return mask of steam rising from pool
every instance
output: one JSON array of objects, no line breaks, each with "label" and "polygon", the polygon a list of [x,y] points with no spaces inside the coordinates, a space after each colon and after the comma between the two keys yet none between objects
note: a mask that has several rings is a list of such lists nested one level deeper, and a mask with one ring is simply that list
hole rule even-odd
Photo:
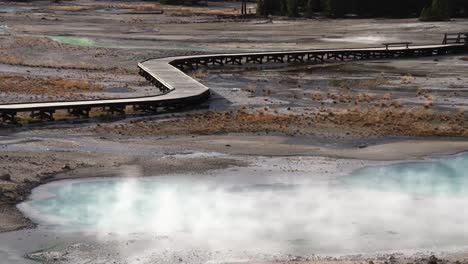
[{"label": "steam rising from pool", "polygon": [[374,44],[380,44],[384,42],[391,41],[395,41],[395,39],[382,36],[352,36],[348,37],[344,37],[328,38],[324,38],[320,39],[323,41],[330,42],[343,42],[353,43]]},{"label": "steam rising from pool", "polygon": [[348,176],[331,179],[327,182],[314,182],[314,175],[310,175],[311,182],[304,184],[291,184],[287,182],[259,185],[216,183],[194,177],[164,177],[71,181],[46,185],[35,190],[31,200],[18,206],[22,211],[41,224],[67,230],[81,230],[98,234],[117,233],[123,235],[138,232],[161,236],[184,236],[212,248],[239,248],[327,253],[363,252],[385,250],[458,246],[468,243],[468,210],[464,210],[468,202],[468,154],[422,163],[412,163],[361,169]]}]

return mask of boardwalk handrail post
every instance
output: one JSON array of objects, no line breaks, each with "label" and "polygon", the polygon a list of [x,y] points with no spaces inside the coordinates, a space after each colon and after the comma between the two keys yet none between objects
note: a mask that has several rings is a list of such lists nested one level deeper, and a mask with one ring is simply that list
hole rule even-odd
[{"label": "boardwalk handrail post", "polygon": [[411,42],[393,42],[395,43],[391,42],[393,43],[382,43],[386,48],[386,50],[389,50],[389,46],[399,46],[403,45],[407,48],[405,49],[409,49],[409,46],[413,43]]}]

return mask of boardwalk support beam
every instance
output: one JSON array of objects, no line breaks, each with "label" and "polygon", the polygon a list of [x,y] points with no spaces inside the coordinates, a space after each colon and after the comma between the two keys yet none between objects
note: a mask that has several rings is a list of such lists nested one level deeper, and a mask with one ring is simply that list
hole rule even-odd
[{"label": "boardwalk support beam", "polygon": [[138,105],[134,105],[133,107],[135,111],[139,111],[147,113],[157,113],[159,105],[153,104],[140,104]]},{"label": "boardwalk support beam", "polygon": [[104,111],[108,112],[109,113],[114,114],[116,113],[121,115],[125,115],[125,113],[126,105],[112,105],[104,107]]},{"label": "boardwalk support beam", "polygon": [[3,112],[1,113],[2,121],[6,123],[8,122],[11,123],[17,123],[16,114],[18,113],[14,112]]},{"label": "boardwalk support beam", "polygon": [[75,107],[67,110],[68,114],[72,116],[79,117],[83,117],[88,118],[90,113],[91,109],[90,107]]},{"label": "boardwalk support beam", "polygon": [[46,110],[32,111],[30,115],[31,118],[38,118],[41,120],[53,121],[54,119],[53,115],[55,112],[54,108],[49,110]]}]

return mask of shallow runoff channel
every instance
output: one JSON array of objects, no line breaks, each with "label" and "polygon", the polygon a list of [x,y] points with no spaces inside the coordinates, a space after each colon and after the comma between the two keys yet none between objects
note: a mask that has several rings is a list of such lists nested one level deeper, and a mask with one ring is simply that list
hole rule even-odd
[{"label": "shallow runoff channel", "polygon": [[[255,180],[255,171],[248,175],[242,170],[230,170],[227,177],[218,174],[165,176],[144,178],[133,177],[106,179],[69,180],[50,183],[34,189],[30,199],[17,207],[24,213],[40,225],[35,234],[31,236],[31,240],[48,241],[39,243],[45,250],[58,244],[91,237],[98,241],[106,241],[110,235],[117,239],[132,240],[137,236],[145,241],[144,246],[155,251],[161,248],[177,251],[185,250],[254,252],[258,254],[270,254],[275,251],[298,255],[321,254],[325,255],[382,252],[405,250],[438,250],[464,247],[468,242],[468,211],[464,209],[468,203],[468,153],[454,156],[432,159],[420,162],[402,163],[361,168],[345,176],[304,175],[299,177],[270,177],[264,175]],[[146,254],[148,262],[155,255]],[[8,234],[2,234],[0,238],[2,242]]]}]

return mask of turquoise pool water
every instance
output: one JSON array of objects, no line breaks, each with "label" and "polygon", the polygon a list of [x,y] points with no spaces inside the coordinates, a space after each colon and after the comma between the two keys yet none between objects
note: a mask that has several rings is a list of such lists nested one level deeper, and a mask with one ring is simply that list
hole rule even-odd
[{"label": "turquoise pool water", "polygon": [[[180,50],[203,51],[207,51],[207,47],[199,47],[192,45],[188,44],[168,45],[155,44],[151,41],[145,42],[134,41],[126,42],[121,40],[115,39],[92,38],[88,37],[74,36],[49,36],[45,36],[46,37],[56,42],[61,43],[80,46],[91,47],[105,48],[126,49],[142,49],[149,50],[147,49],[170,50]],[[0,32],[2,30],[0,27]],[[209,50],[213,50],[212,48]]]},{"label": "turquoise pool water", "polygon": [[57,42],[62,43],[76,45],[80,46],[84,46],[93,47],[98,46],[92,39],[85,37],[81,37],[63,36],[49,36],[50,39]]},{"label": "turquoise pool water", "polygon": [[398,164],[382,167],[373,167],[365,168],[355,171],[350,177],[346,177],[343,181],[347,185],[358,188],[371,189],[375,189],[384,191],[401,192],[413,195],[420,196],[432,197],[436,196],[461,197],[468,195],[468,153],[454,157],[435,160],[428,162],[408,163]]},{"label": "turquoise pool water", "polygon": [[436,159],[426,162],[409,163],[360,169],[348,176],[332,179],[327,183],[315,184],[311,174],[312,183],[303,185],[284,182],[251,185],[240,183],[210,183],[208,179],[167,177],[69,181],[53,183],[39,187],[33,195],[31,200],[19,205],[20,210],[43,226],[68,231],[83,230],[87,232],[128,234],[136,232],[172,236],[183,235],[204,243],[210,242],[213,247],[223,244],[300,250],[313,253],[347,252],[460,246],[468,244],[468,210],[464,210],[468,202],[468,154],[442,159]]}]

